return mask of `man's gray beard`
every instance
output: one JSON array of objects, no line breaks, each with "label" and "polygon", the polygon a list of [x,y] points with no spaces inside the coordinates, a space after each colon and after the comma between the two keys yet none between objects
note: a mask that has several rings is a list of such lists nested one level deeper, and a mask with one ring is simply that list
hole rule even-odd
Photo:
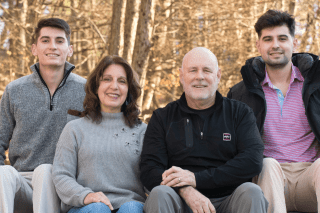
[{"label": "man's gray beard", "polygon": [[265,61],[266,64],[270,67],[276,69],[280,69],[285,67],[289,62],[288,58],[286,57],[284,57],[283,61],[281,61],[277,63],[273,63],[269,61]]}]

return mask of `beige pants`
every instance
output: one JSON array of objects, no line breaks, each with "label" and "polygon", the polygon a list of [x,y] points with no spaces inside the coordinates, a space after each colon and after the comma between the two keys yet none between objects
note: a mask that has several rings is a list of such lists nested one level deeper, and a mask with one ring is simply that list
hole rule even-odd
[{"label": "beige pants", "polygon": [[36,212],[35,213],[60,213],[60,200],[57,195],[51,176],[52,165],[48,164],[44,164],[39,166],[32,172],[18,172],[14,167],[6,165],[7,166],[0,166],[0,213],[21,213],[23,212],[28,213]]},{"label": "beige pants", "polygon": [[253,182],[259,185],[269,203],[268,213],[285,213],[288,211],[315,212],[320,212],[317,208],[317,203],[319,203],[320,197],[320,158],[313,163],[306,162],[296,163],[278,163],[274,158],[265,158],[263,161],[263,168],[261,173],[257,176],[253,178]]}]

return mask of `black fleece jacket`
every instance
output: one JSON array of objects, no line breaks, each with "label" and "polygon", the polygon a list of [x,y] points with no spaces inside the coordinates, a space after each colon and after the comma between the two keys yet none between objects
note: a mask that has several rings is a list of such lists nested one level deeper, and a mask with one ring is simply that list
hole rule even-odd
[{"label": "black fleece jacket", "polygon": [[[262,135],[263,132],[263,127],[267,110],[265,96],[261,84],[265,77],[265,63],[261,57],[255,57],[247,60],[245,65],[241,69],[241,73],[244,81],[242,81],[231,88],[227,96],[229,98],[244,102],[252,108],[256,117],[258,129]],[[293,65],[298,67],[304,79],[302,91],[302,97],[305,109],[305,112],[310,126],[319,143],[320,141],[320,64],[318,56],[308,53],[293,53],[292,60]]]},{"label": "black fleece jacket", "polygon": [[215,104],[212,107],[211,113],[207,115],[202,129],[200,129],[198,114],[188,108],[184,93],[179,100],[170,103],[164,108],[155,110],[148,125],[145,136],[140,165],[141,173],[141,180],[144,186],[150,191],[161,183],[162,179],[162,173],[167,169],[173,166],[177,166],[195,173],[196,181],[196,189],[207,197],[212,198],[222,197],[230,194],[241,184],[251,180],[251,178],[260,173],[262,167],[263,153],[264,147],[258,130],[253,112],[247,105],[237,101],[222,97],[218,91]]}]

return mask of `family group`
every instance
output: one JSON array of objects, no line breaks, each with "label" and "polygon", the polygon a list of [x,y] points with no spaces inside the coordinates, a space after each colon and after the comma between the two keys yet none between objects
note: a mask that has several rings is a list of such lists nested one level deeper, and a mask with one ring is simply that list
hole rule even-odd
[{"label": "family group", "polygon": [[[70,38],[71,33],[69,25],[63,19],[49,18],[40,20],[35,29],[31,50],[39,61],[30,67],[33,73],[13,81],[7,85],[0,103],[0,213],[22,212],[49,213],[212,213],[260,213],[319,212],[320,194],[320,64],[318,56],[310,53],[294,53],[298,43],[295,37],[295,20],[289,13],[276,10],[269,10],[256,20],[255,28],[257,35],[256,47],[261,55],[247,60],[241,70],[243,81],[233,86],[225,98],[219,93],[218,88],[222,73],[215,55],[208,48],[196,47],[184,55],[180,70],[180,81],[184,91],[180,98],[154,111],[148,125],[139,120],[140,112],[137,103],[141,90],[137,75],[128,62],[119,56],[104,56],[86,79],[71,72],[76,67],[65,60],[73,54]],[[4,165],[5,152],[8,148],[11,165]]]}]

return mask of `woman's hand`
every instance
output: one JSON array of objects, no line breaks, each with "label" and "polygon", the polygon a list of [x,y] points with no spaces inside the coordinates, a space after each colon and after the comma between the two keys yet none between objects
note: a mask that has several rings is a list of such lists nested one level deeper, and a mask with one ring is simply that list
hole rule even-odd
[{"label": "woman's hand", "polygon": [[111,210],[113,210],[113,206],[111,204],[109,200],[105,194],[101,192],[97,192],[93,193],[90,193],[86,196],[84,200],[84,204],[87,205],[91,203],[94,203],[101,202],[107,205],[110,209]]}]

